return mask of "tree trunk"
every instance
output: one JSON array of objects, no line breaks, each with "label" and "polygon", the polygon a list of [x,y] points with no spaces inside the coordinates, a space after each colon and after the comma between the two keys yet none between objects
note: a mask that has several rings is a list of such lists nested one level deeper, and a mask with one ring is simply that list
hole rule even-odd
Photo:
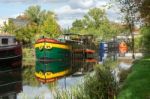
[{"label": "tree trunk", "polygon": [[134,56],[135,51],[134,46],[134,33],[132,32],[131,36],[132,34],[132,59],[135,59],[135,54]]},{"label": "tree trunk", "polygon": [[136,59],[135,58],[134,52],[135,54],[134,45],[134,32],[133,34],[134,24],[132,20],[132,24],[129,25],[131,35],[132,41],[132,59]]}]

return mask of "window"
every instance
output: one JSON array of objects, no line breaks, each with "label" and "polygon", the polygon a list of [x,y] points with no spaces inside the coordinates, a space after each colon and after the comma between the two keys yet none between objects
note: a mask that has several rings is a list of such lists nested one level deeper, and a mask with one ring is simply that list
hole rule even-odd
[{"label": "window", "polygon": [[14,43],[18,42],[17,41],[14,37],[13,42]]},{"label": "window", "polygon": [[8,44],[8,38],[3,38],[2,40],[2,44]]}]

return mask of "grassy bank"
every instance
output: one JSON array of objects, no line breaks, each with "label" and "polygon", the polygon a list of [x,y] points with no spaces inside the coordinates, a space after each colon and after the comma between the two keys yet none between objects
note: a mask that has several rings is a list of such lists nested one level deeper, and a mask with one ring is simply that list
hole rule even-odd
[{"label": "grassy bank", "polygon": [[34,48],[23,48],[23,66],[35,66],[35,55]]},{"label": "grassy bank", "polygon": [[118,99],[150,99],[150,57],[146,57],[140,60],[137,60],[132,67],[132,71],[128,76],[124,83],[123,87],[122,87],[118,96]]}]

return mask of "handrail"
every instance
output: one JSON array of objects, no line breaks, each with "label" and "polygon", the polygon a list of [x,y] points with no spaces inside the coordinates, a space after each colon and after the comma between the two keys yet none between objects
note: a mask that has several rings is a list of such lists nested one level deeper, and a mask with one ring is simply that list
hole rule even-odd
[{"label": "handrail", "polygon": [[19,68],[6,70],[4,71],[0,71],[0,73],[10,72],[13,71],[22,70],[21,67]]},{"label": "handrail", "polygon": [[23,81],[16,81],[14,82],[3,84],[1,84],[0,87],[5,86],[12,84],[18,83]]},{"label": "handrail", "polygon": [[0,58],[0,60],[8,59],[20,57],[23,55],[18,55],[16,56],[8,57],[4,58]]},{"label": "handrail", "polygon": [[[0,46],[0,50],[7,50],[7,49],[16,48],[21,46],[21,44],[17,44],[19,45],[10,45],[4,46]],[[5,48],[5,49],[4,49],[4,48]]]}]

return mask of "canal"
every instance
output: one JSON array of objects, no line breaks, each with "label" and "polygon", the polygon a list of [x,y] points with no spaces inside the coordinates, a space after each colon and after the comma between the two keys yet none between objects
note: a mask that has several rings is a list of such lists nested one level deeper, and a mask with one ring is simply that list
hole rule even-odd
[{"label": "canal", "polygon": [[66,90],[74,86],[75,85],[76,85],[83,81],[82,80],[83,77],[76,77],[68,76],[70,77],[65,77],[55,82],[49,83],[44,84],[39,82],[35,77],[34,75],[35,71],[35,67],[33,66],[26,66],[23,68],[22,75],[22,79],[23,77],[22,81],[23,85],[22,86],[22,91],[17,95],[17,99],[24,99],[22,98],[29,99],[33,99],[37,97],[39,97],[51,99],[53,95],[51,94],[56,90]]},{"label": "canal", "polygon": [[[83,82],[83,80],[84,76],[73,76],[63,77],[63,78],[51,83],[48,83],[44,84],[38,81],[35,76],[34,74],[35,72],[35,66],[33,65],[25,65],[23,62],[23,66],[21,68],[17,69],[14,70],[10,72],[11,71],[5,71],[7,72],[1,74],[4,74],[0,76],[4,76],[2,78],[8,79],[4,81],[8,82],[7,83],[7,85],[5,85],[5,82],[0,82],[1,83],[6,86],[3,87],[1,86],[0,85],[1,89],[0,88],[1,93],[5,93],[3,95],[3,97],[15,97],[18,99],[34,99],[38,98],[47,99],[53,99],[53,94],[57,92],[59,90],[68,90],[77,85]],[[127,58],[122,58],[118,59],[118,61],[119,63],[118,68],[113,69],[116,71],[114,71],[117,78],[117,74],[115,73],[118,73],[120,68],[130,68],[131,64],[132,64],[132,60]],[[7,98],[10,99],[16,99],[14,98]],[[32,62],[34,63],[33,60]],[[12,82],[14,83],[11,83]],[[15,87],[12,87],[13,86]]]}]

